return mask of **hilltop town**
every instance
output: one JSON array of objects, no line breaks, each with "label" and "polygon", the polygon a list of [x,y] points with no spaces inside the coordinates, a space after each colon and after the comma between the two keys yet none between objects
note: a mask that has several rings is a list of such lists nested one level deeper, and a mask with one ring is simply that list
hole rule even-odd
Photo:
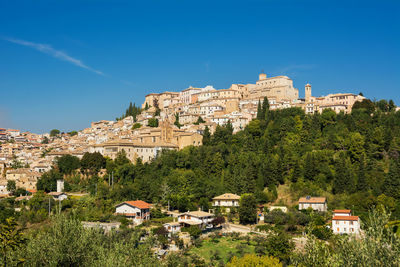
[{"label": "hilltop town", "polygon": [[[98,254],[92,254],[90,266],[98,266],[107,261],[102,255],[113,253],[123,262],[123,254],[94,240],[105,240],[113,246],[126,245],[125,249],[135,253],[142,248],[141,265],[174,266],[176,256],[180,258],[178,267],[189,261],[192,266],[237,266],[237,261],[258,260],[276,262],[275,267],[283,264],[306,265],[307,259],[301,258],[308,253],[313,257],[314,250],[305,248],[317,239],[325,246],[332,246],[338,238],[348,245],[364,249],[382,228],[394,226],[389,239],[382,239],[374,245],[384,246],[399,235],[400,197],[398,192],[400,163],[399,112],[392,100],[372,101],[359,94],[341,93],[320,97],[311,96],[311,85],[305,84],[305,99],[299,98],[299,93],[288,76],[268,77],[261,73],[256,84],[234,84],[228,89],[217,90],[210,86],[147,95],[140,108],[131,104],[123,115],[115,120],[92,122],[90,128],[64,133],[54,129],[46,134],[39,135],[12,129],[0,129],[1,148],[0,161],[0,216],[12,231],[19,227],[38,228],[40,245],[23,250],[29,262],[40,262],[43,244],[57,247],[59,238],[68,238],[69,233],[93,234],[92,239],[73,238],[72,246],[77,247],[83,239],[89,247],[96,246]],[[346,259],[349,251],[336,246],[334,258]],[[63,262],[61,253],[55,253],[56,262]],[[18,250],[13,249],[12,261],[18,259]],[[399,253],[388,249],[387,253],[396,258]],[[129,243],[121,242],[121,236],[129,236]],[[44,231],[47,223],[52,224],[50,232]],[[374,224],[372,232],[363,223]],[[386,215],[385,209],[392,211],[392,215]],[[30,236],[30,245],[37,239]],[[358,255],[357,249],[351,248],[352,253]],[[53,228],[68,226],[61,231]],[[75,256],[65,262],[72,263]],[[103,248],[109,253],[99,253]],[[370,211],[375,204],[378,208]]]},{"label": "hilltop town", "polygon": [[267,98],[270,110],[298,107],[304,110],[306,114],[322,113],[323,109],[330,109],[336,112],[350,113],[353,105],[356,101],[362,101],[365,97],[351,93],[335,93],[320,97],[312,97],[311,84],[306,84],[304,90],[305,98],[299,98],[299,90],[295,88],[291,79],[287,76],[267,77],[266,73],[261,73],[255,84],[233,84],[227,89],[216,89],[211,86],[200,88],[190,87],[179,92],[151,93],[145,96],[145,100],[141,106],[141,113],[134,117],[128,116],[117,121],[104,121],[92,122],[90,127],[77,132],[49,134],[35,134],[12,129],[0,128],[0,194],[7,194],[6,185],[8,180],[15,180],[18,187],[34,190],[36,186],[36,182],[42,173],[50,170],[56,157],[69,154],[82,158],[86,152],[100,152],[103,156],[115,159],[119,151],[125,151],[129,160],[134,162],[139,158],[144,162],[151,161],[162,149],[174,149],[179,150],[189,145],[198,146],[202,144],[202,135],[206,127],[213,133],[217,127],[231,123],[234,133],[243,130],[256,116],[260,104]]}]

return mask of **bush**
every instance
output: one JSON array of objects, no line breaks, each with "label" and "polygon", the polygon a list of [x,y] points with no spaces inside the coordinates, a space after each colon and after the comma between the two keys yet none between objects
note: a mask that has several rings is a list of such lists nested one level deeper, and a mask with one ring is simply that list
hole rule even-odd
[{"label": "bush", "polygon": [[285,213],[278,209],[275,209],[264,216],[264,222],[272,224],[281,225],[283,225],[287,223],[289,219],[289,216]]}]

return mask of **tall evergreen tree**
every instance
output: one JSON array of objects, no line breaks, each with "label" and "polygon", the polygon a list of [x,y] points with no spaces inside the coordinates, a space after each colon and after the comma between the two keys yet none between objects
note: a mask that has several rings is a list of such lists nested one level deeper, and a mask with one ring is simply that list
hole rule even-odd
[{"label": "tall evergreen tree", "polygon": [[333,193],[338,194],[346,192],[352,192],[354,191],[351,170],[351,165],[343,152],[341,154],[338,161],[336,165],[336,171],[333,183]]},{"label": "tall evergreen tree", "polygon": [[257,110],[257,117],[255,117],[259,120],[263,120],[265,118],[265,114],[263,112],[260,100],[259,99]]},{"label": "tall evergreen tree", "polygon": [[209,145],[211,140],[211,134],[209,129],[208,126],[206,126],[203,133],[203,139],[202,141],[203,145]]},{"label": "tall evergreen tree", "polygon": [[364,192],[367,190],[368,190],[368,185],[366,180],[365,165],[365,159],[364,155],[362,155],[359,163],[357,177],[357,190]]},{"label": "tall evergreen tree", "polygon": [[385,179],[383,186],[383,189],[386,195],[392,197],[396,199],[400,199],[400,162],[399,157],[397,157],[390,161],[389,171],[386,176]]},{"label": "tall evergreen tree", "polygon": [[270,105],[269,107],[269,102],[267,97],[266,98],[265,96],[262,104],[263,120],[267,120],[268,119],[269,109]]}]

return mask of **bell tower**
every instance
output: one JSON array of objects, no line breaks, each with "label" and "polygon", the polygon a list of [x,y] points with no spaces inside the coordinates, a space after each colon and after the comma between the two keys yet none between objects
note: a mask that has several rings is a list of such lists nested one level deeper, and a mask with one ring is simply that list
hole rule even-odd
[{"label": "bell tower", "polygon": [[259,81],[265,80],[267,77],[267,76],[264,72],[263,70],[262,73],[259,74]]},{"label": "bell tower", "polygon": [[311,101],[312,92],[311,91],[311,86],[308,82],[305,86],[305,102],[308,103]]}]

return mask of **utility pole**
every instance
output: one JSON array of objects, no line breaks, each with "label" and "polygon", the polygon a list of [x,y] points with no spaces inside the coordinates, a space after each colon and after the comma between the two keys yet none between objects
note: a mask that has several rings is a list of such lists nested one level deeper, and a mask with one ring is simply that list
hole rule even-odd
[{"label": "utility pole", "polygon": [[109,175],[109,186],[111,186],[110,178],[111,180],[110,175],[109,173]]},{"label": "utility pole", "polygon": [[49,216],[50,218],[51,209],[50,198],[49,196],[49,200],[48,207]]},{"label": "utility pole", "polygon": [[114,182],[113,177],[113,170],[112,173],[112,189],[113,187],[113,180]]}]

